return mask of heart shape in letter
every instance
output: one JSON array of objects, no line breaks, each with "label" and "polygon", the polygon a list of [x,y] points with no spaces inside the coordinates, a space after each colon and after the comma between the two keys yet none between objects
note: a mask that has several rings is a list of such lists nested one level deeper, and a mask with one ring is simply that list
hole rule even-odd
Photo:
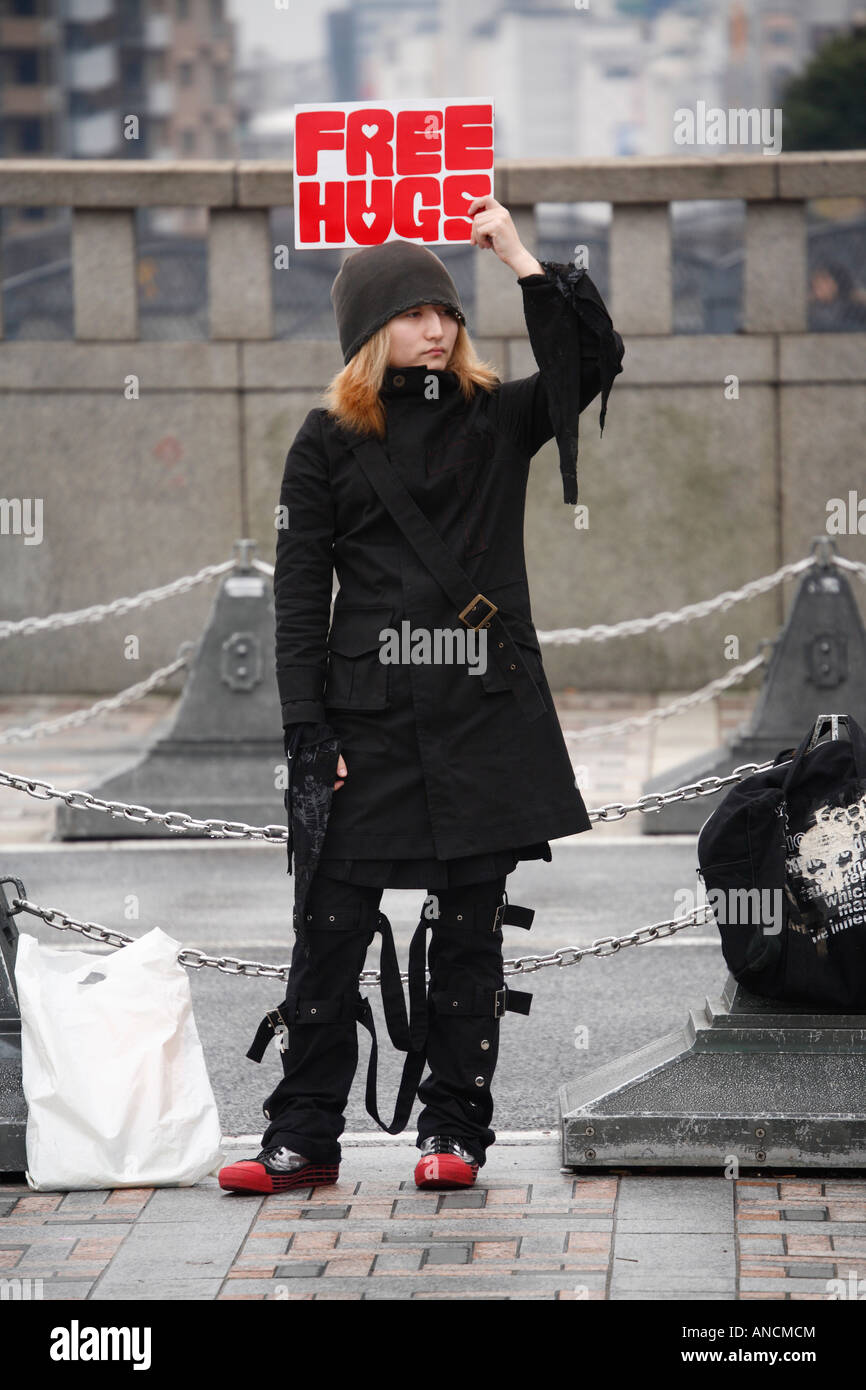
[{"label": "heart shape in letter", "polygon": [[370,138],[378,132],[378,124],[362,124],[362,132],[365,137]]}]

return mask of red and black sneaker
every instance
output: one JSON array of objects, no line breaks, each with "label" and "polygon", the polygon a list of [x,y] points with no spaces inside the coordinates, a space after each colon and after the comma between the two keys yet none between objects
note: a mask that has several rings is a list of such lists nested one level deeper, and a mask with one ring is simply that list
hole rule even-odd
[{"label": "red and black sneaker", "polygon": [[336,1183],[339,1176],[339,1163],[326,1164],[309,1160],[283,1146],[264,1148],[253,1160],[241,1160],[223,1167],[217,1176],[221,1188],[230,1191],[272,1194],[300,1187],[311,1187]]},{"label": "red and black sneaker", "polygon": [[414,1175],[416,1187],[424,1189],[445,1189],[471,1186],[475,1182],[479,1166],[473,1155],[451,1136],[429,1136],[420,1146],[421,1156],[415,1168]]}]

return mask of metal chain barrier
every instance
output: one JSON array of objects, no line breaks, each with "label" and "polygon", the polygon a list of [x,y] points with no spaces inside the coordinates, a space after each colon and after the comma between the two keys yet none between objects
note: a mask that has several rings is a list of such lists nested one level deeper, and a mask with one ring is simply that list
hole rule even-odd
[{"label": "metal chain barrier", "polygon": [[635,811],[646,813],[659,812],[664,805],[716,794],[724,787],[753,774],[766,771],[774,766],[773,759],[762,763],[748,763],[740,765],[724,777],[713,774],[673,790],[657,793],[646,793],[631,803],[614,802],[588,811],[588,818],[592,821],[608,822],[618,820]]},{"label": "metal chain barrier", "polygon": [[[65,792],[40,779],[23,777],[0,769],[0,786],[6,786],[42,800],[59,799],[72,808],[100,811],[138,823],[159,823],[176,833],[200,829],[212,838],[259,839],[275,844],[284,844],[288,839],[288,827],[283,825],[251,826],[243,822],[231,822],[216,818],[201,820],[181,811],[157,812],[147,807],[114,801],[106,801],[85,791],[73,790]],[[614,802],[587,811],[590,821],[615,821],[634,811],[646,813],[659,811],[664,805],[701,796],[714,795],[724,787],[756,772],[766,771],[775,764],[770,760],[763,763],[748,763],[740,765],[725,777],[711,775],[667,792],[647,793],[630,803]]]},{"label": "metal chain barrier", "polygon": [[[617,637],[636,635],[653,630],[663,630],[675,624],[690,622],[714,612],[724,611],[739,602],[767,592],[785,580],[813,566],[815,561],[813,556],[783,566],[771,574],[749,582],[739,590],[723,592],[714,598],[687,605],[675,611],[663,611],[651,617],[628,620],[612,625],[596,624],[584,629],[572,628],[538,631],[539,641],[560,644],[576,645],[583,641],[603,642]],[[833,563],[838,563],[838,557],[833,556]]]},{"label": "metal chain barrier", "polygon": [[[86,708],[74,711],[67,715],[23,727],[11,727],[0,733],[0,745],[52,733],[62,729],[82,726],[91,720],[135,701],[161,685],[179,670],[189,664],[191,654],[187,651],[168,666],[156,670],[146,679],[125,689],[114,696],[98,701]],[[196,646],[190,642],[183,645],[190,649]]]},{"label": "metal chain barrier", "polygon": [[[179,811],[160,813],[142,806],[106,801],[80,790],[62,792],[43,780],[17,776],[0,769],[0,783],[42,800],[57,798],[72,807],[103,812],[140,823],[160,823],[173,832],[202,830],[211,838],[258,839],[281,845],[288,840],[288,829],[280,824],[260,827],[217,819],[201,820]],[[764,592],[815,563],[811,556],[712,599],[646,619],[629,620],[617,625],[538,632],[539,640],[577,643],[583,640],[601,641],[690,621]],[[624,936],[599,938],[586,947],[565,947],[546,955],[517,957],[503,962],[506,975],[528,973],[551,965],[564,966],[579,963],[586,956],[614,955],[625,947],[660,939],[712,919],[710,905],[702,905],[691,913],[647,926]],[[111,614],[142,607],[235,568],[235,560],[208,567],[165,586],[108,604],[43,618],[0,623],[0,637],[101,620]],[[646,794],[629,803],[615,802],[587,811],[590,821],[615,821],[633,812],[656,813],[666,804],[717,794],[724,787],[775,765],[772,761],[742,764],[724,777],[712,775],[666,792]],[[649,724],[700,702],[741,681],[767,659],[761,654],[697,691],[647,715],[571,733],[566,736],[578,740]],[[24,729],[6,730],[0,743],[78,724],[142,696],[188,662],[188,653],[142,682],[85,710]],[[58,929],[70,929],[114,947],[131,944],[134,939],[91,922],[81,922],[56,909],[44,909],[26,899],[13,898],[13,911],[28,911]],[[230,974],[287,979],[289,968],[227,956],[213,957],[195,949],[183,949],[177,961],[190,968],[212,967]],[[834,556],[832,561],[866,582],[866,565]],[[365,971],[359,976],[362,984],[380,983],[379,972]],[[271,576],[273,567],[253,558],[250,565]]]},{"label": "metal chain barrier", "polygon": [[[528,955],[504,961],[504,975],[529,973],[553,965],[563,967],[581,962],[585,956],[605,956],[615,954],[627,946],[643,944],[670,936],[690,926],[702,925],[712,918],[712,909],[707,905],[701,905],[690,913],[640,928],[622,937],[610,936],[594,940],[589,946],[560,948],[546,955]],[[25,898],[14,897],[11,901],[13,914],[24,910],[60,930],[73,930],[100,943],[115,947],[132,944],[135,939],[92,922],[82,922],[57,909],[42,908]],[[184,949],[176,956],[179,963],[193,969],[212,967],[228,974],[256,977],[288,979],[290,964],[274,965],[227,956],[214,957],[195,949]],[[361,971],[359,984],[381,984],[379,971]],[[408,972],[400,972],[400,980],[408,981]]]},{"label": "metal chain barrier", "polygon": [[66,792],[59,790],[43,780],[21,776],[0,769],[0,786],[7,786],[41,800],[59,799],[72,808],[100,811],[137,823],[163,823],[169,831],[181,833],[192,830],[202,830],[213,838],[258,839],[277,844],[284,844],[288,838],[288,828],[282,825],[250,826],[242,822],[231,822],[219,819],[198,819],[182,811],[156,812],[147,807],[114,801],[106,801],[85,791],[73,790]]},{"label": "metal chain barrier", "polygon": [[136,596],[119,598],[107,604],[98,604],[79,610],[58,613],[42,618],[33,617],[15,621],[0,621],[0,639],[15,635],[28,635],[41,631],[66,627],[88,622],[98,622],[114,614],[123,613],[147,606],[177,594],[187,592],[197,585],[236,568],[236,561],[232,559],[218,564],[207,566],[196,572],[160,587],[143,591]]},{"label": "metal chain barrier", "polygon": [[646,726],[675,715],[687,708],[712,699],[718,693],[744,680],[750,673],[769,662],[766,654],[761,653],[746,663],[731,670],[727,676],[717,678],[698,690],[644,715],[631,717],[603,725],[596,725],[580,731],[564,731],[564,738],[575,741],[589,741],[610,734]]},{"label": "metal chain barrier", "polygon": [[839,555],[834,555],[832,563],[853,573],[862,581],[866,584],[866,564],[859,562],[849,560]]},{"label": "metal chain barrier", "polygon": [[[539,641],[552,643],[575,644],[585,640],[604,641],[614,637],[639,634],[652,629],[663,630],[675,623],[687,623],[715,611],[723,611],[738,602],[757,596],[814,564],[814,557],[810,556],[783,566],[771,574],[749,582],[739,590],[725,591],[715,598],[684,606],[676,611],[665,611],[648,618],[627,620],[614,625],[595,624],[585,629],[571,628],[538,632]],[[190,590],[195,586],[236,567],[238,561],[234,559],[203,568],[168,584],[105,604],[39,618],[0,621],[0,638],[100,621],[113,614],[126,612]],[[831,563],[847,569],[866,583],[866,565],[834,554]],[[252,556],[247,565],[273,577],[275,567]]]}]

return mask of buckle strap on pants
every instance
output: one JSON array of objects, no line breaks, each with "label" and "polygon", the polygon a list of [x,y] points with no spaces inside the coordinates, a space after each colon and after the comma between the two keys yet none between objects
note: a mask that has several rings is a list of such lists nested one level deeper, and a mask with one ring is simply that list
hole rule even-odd
[{"label": "buckle strap on pants", "polygon": [[[317,877],[309,903],[312,926],[298,925],[285,1002],[264,1016],[246,1056],[259,1063],[272,1037],[280,1034],[284,1079],[262,1106],[271,1123],[262,1143],[281,1142],[317,1161],[338,1161],[342,1114],[357,1064],[357,1036],[349,1025],[359,1021],[372,1036],[365,1097],[367,1111],[382,1130],[395,1135],[406,1127],[428,1054],[429,1027],[436,1013],[441,982],[432,978],[429,1000],[426,983],[426,929],[438,923],[422,916],[410,942],[408,977],[409,1010],[407,1014],[391,923],[376,907],[382,892]],[[533,910],[509,904],[504,890],[497,894],[495,884],[479,885],[449,891],[442,929],[453,944],[444,948],[443,966],[461,939],[467,949],[466,964],[471,967],[473,952],[486,955],[485,934],[497,940],[501,966],[496,988],[477,988],[459,965],[461,1006],[476,1016],[498,1019],[506,1009],[528,1014],[531,994],[507,989],[501,978],[502,921],[529,929]],[[387,1125],[379,1115],[377,1095],[378,1042],[371,1005],[357,990],[357,978],[375,932],[381,932],[380,971],[383,1006],[388,1034],[395,1048],[406,1053],[392,1120]],[[455,915],[462,904],[465,921]],[[431,968],[438,954],[431,947]]]}]

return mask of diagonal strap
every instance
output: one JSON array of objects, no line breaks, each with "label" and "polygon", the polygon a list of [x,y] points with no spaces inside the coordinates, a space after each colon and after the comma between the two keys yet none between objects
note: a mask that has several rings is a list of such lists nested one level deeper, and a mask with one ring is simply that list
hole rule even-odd
[{"label": "diagonal strap", "polygon": [[397,1134],[404,1130],[408,1121],[426,1061],[426,1045],[419,1051],[409,1051],[405,1061],[395,1104],[394,1115],[390,1124],[386,1124],[379,1116],[377,1102],[377,1069],[378,1047],[374,1018],[368,999],[358,995],[357,1019],[371,1034],[371,1048],[366,1081],[365,1104],[367,1111],[381,1129],[390,1134]]},{"label": "diagonal strap", "polygon": [[[423,513],[394,470],[381,444],[372,437],[360,437],[352,431],[346,431],[349,444],[368,480],[422,562],[460,612],[470,608],[470,616],[484,617],[483,602],[473,606],[473,600],[479,598],[479,590],[454,558],[429,520]],[[493,639],[488,648],[498,669],[508,684],[528,722],[548,712],[543,695],[533,679],[503,620],[497,611],[484,624]]]},{"label": "diagonal strap", "polygon": [[390,923],[386,916],[379,911],[375,931],[381,932],[380,966],[380,982],[383,1005],[388,1032],[394,1047],[401,1051],[410,1051],[410,1029],[400,975],[395,945]]},{"label": "diagonal strap", "polygon": [[390,1134],[400,1133],[406,1127],[426,1061],[428,1024],[428,1005],[426,981],[426,929],[431,924],[421,918],[410,943],[408,977],[410,1007],[408,1024],[393,935],[389,918],[379,912],[376,930],[381,931],[380,980],[386,1023],[391,1041],[397,1049],[407,1053],[398,1089],[393,1118],[390,1124],[383,1122],[378,1112],[377,1091],[378,1046],[373,1013],[368,1000],[358,994],[357,1019],[371,1034],[371,1048],[366,1081],[365,1104],[367,1111],[381,1129]]},{"label": "diagonal strap", "polygon": [[252,1061],[261,1062],[266,1047],[277,1031],[299,1017],[305,1022],[312,1022],[311,1012],[318,1023],[329,1023],[355,1017],[371,1034],[371,1051],[368,1065],[365,1100],[368,1113],[385,1133],[396,1134],[405,1129],[426,1061],[428,1025],[428,1002],[426,980],[426,929],[433,924],[421,919],[410,943],[408,976],[410,1006],[408,1018],[391,924],[388,918],[379,911],[375,929],[381,933],[380,978],[383,1005],[388,1033],[395,1048],[407,1053],[398,1090],[393,1119],[386,1125],[378,1114],[377,1090],[378,1044],[373,1013],[368,1000],[359,993],[356,1002],[349,1008],[347,996],[331,1001],[290,999],[289,1021],[279,1008],[269,1011],[262,1020],[247,1054]]}]

